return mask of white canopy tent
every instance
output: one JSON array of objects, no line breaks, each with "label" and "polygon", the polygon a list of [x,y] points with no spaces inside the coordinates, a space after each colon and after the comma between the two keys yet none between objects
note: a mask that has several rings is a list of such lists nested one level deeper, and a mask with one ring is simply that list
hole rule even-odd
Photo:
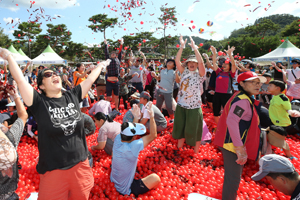
[{"label": "white canopy tent", "polygon": [[275,62],[280,61],[290,63],[291,59],[296,58],[300,58],[300,49],[295,46],[287,39],[279,46],[279,47],[269,53],[266,54],[260,57],[254,58],[253,57],[253,61],[259,64],[264,65],[270,65],[273,60]]},{"label": "white canopy tent", "polygon": [[62,58],[57,54],[54,51],[50,46],[49,44],[46,49],[37,57],[32,60],[33,64],[66,64],[67,62],[68,61]]},{"label": "white canopy tent", "polygon": [[28,62],[32,60],[29,57],[21,55],[14,47],[12,44],[8,49],[12,54],[14,58],[18,65],[19,64],[26,64]]}]

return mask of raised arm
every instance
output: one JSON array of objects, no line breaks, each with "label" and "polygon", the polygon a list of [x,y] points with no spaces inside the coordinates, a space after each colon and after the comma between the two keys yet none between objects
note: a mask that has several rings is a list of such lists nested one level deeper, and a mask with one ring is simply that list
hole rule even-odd
[{"label": "raised arm", "polygon": [[105,59],[109,59],[109,52],[107,42],[105,38],[104,43],[105,44],[104,47],[105,48],[104,51],[105,55]]},{"label": "raised arm", "polygon": [[27,106],[31,106],[33,102],[33,89],[31,85],[26,81],[21,70],[17,64],[13,57],[8,50],[0,48],[0,57],[1,57],[5,60],[7,60],[9,64],[9,68],[12,75],[18,86],[22,97],[24,102]]},{"label": "raised arm", "polygon": [[216,55],[217,55],[216,48],[213,46],[211,46],[211,50],[213,55],[212,58],[213,61],[212,62],[213,65],[212,68],[215,72],[216,71],[218,70],[217,60]]},{"label": "raised arm", "polygon": [[25,72],[28,68],[30,64],[30,62],[27,62],[26,66],[25,67],[22,71],[23,75]]},{"label": "raised arm", "polygon": [[94,69],[93,70],[90,75],[89,75],[87,79],[80,83],[82,90],[82,97],[83,99],[88,92],[92,85],[100,74],[102,70],[102,68],[108,66],[110,64],[111,60],[107,59],[107,60],[102,62],[98,64],[96,68]]},{"label": "raised arm", "polygon": [[121,37],[119,51],[118,58],[120,61],[121,63],[122,56],[122,52],[124,41],[123,37],[122,39]]},{"label": "raised arm", "polygon": [[143,62],[142,65],[146,67],[147,67],[146,64],[146,58],[143,52],[141,50],[140,53],[143,58]]},{"label": "raised arm", "polygon": [[18,89],[17,85],[15,81],[13,81],[13,87],[8,90],[11,97],[12,96],[13,96],[16,106],[18,118],[19,118],[23,121],[23,125],[25,126],[28,116],[27,112],[23,103],[20,98],[19,94],[18,93]]},{"label": "raised arm", "polygon": [[184,42],[182,35],[181,34],[179,39],[180,43],[180,48],[177,54],[175,59],[176,65],[176,66],[181,74],[182,72],[183,74],[184,68],[181,63],[180,61],[183,50],[185,47],[185,45],[187,41],[187,38]]},{"label": "raised arm", "polygon": [[199,74],[202,78],[205,74],[205,68],[203,59],[200,53],[199,53],[197,45],[195,45],[195,43],[190,35],[191,44],[190,42],[189,44],[194,51],[196,56],[197,62],[198,60],[198,66]]},{"label": "raised arm", "polygon": [[154,118],[154,112],[152,106],[152,102],[149,102],[148,105],[147,112],[149,113],[150,117],[150,134],[143,137],[141,138],[143,139],[144,147],[148,146],[157,136],[157,128]]},{"label": "raised arm", "polygon": [[160,75],[155,75],[157,74],[153,71],[152,70],[151,75],[152,77],[159,81],[160,81],[161,78]]},{"label": "raised arm", "polygon": [[206,60],[206,62],[207,68],[211,68],[212,70],[213,67],[209,60],[209,58],[207,54],[205,53],[202,54],[203,56]]},{"label": "raised arm", "polygon": [[231,61],[231,65],[232,63],[231,68],[231,72],[234,73],[236,72],[236,66],[235,61],[233,56],[233,52],[235,49],[235,48],[233,45],[230,49],[230,46],[228,46],[228,50],[226,51],[225,49],[225,51],[229,57]]}]

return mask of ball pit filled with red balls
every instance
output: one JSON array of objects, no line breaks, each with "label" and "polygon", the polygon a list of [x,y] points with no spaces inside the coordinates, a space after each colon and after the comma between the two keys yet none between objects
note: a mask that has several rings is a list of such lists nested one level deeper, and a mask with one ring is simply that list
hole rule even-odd
[{"label": "ball pit filled with red balls", "polygon": [[[153,199],[158,200],[171,199],[169,200],[182,199],[187,199],[190,193],[200,193],[214,198],[221,199],[224,171],[222,154],[212,143],[208,144],[202,145],[198,154],[194,154],[193,147],[185,146],[180,151],[177,147],[177,141],[173,139],[171,134],[173,128],[173,124],[168,124],[167,130],[162,133],[146,148],[140,153],[135,176],[136,179],[142,178],[152,173],[157,173],[161,178],[161,183],[159,187],[135,198],[133,195],[129,196],[119,194],[110,180],[110,174],[111,156],[107,155],[103,150],[92,152],[94,164],[93,164],[94,186],[91,191],[89,199],[95,200],[98,199],[102,200],[107,199],[116,200],[129,199],[148,200]],[[37,141],[24,135],[21,139],[18,149],[19,158],[22,168],[19,172],[20,176],[17,193],[23,200],[28,193],[39,191],[39,175],[36,170],[36,159],[38,155]],[[238,192],[238,199],[252,200],[263,199],[273,199],[286,200],[291,198],[276,190],[264,179],[258,182],[254,182],[250,177],[259,170],[258,164],[253,161],[248,161],[244,167],[242,178]],[[212,111],[204,105],[202,106],[204,118],[211,132],[216,126],[214,122]],[[291,152],[294,156],[299,158],[298,148],[300,149],[299,141],[300,137],[296,136],[290,136],[287,140],[290,146]],[[87,144],[91,152],[91,146],[96,144],[98,129],[94,134],[87,137]],[[121,115],[116,117],[115,121],[122,123],[122,119],[125,113],[124,107],[121,103],[120,108]],[[295,159],[291,161],[299,172],[300,167],[300,161]],[[274,152],[283,156],[283,151],[274,147]]]}]

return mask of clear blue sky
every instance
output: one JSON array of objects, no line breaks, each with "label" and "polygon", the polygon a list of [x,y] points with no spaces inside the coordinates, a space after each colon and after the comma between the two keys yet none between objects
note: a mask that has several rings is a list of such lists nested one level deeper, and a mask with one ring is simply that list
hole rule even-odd
[{"label": "clear blue sky", "polygon": [[[64,23],[72,33],[72,41],[83,43],[101,43],[103,40],[103,33],[95,33],[87,27],[90,23],[88,21],[89,17],[101,13],[106,13],[110,17],[118,17],[118,21],[124,24],[119,27],[117,26],[113,29],[108,29],[106,33],[107,38],[115,40],[121,38],[124,34],[137,33],[140,31],[155,31],[154,37],[162,37],[162,32],[155,29],[162,26],[157,19],[161,15],[160,6],[167,4],[166,7],[176,7],[178,21],[177,26],[173,27],[167,29],[167,34],[173,35],[192,35],[207,39],[219,40],[229,36],[234,29],[238,29],[248,24],[253,24],[257,18],[274,14],[290,14],[300,16],[300,2],[293,0],[280,0],[272,1],[260,0],[194,0],[149,0],[145,1],[141,0],[130,0],[144,5],[124,11],[124,7],[121,3],[128,3],[128,0],[36,0],[30,10],[30,0],[0,0],[0,10],[2,18],[0,18],[0,26],[5,29],[5,33],[9,34],[10,38],[14,39],[12,32],[17,28],[13,26],[19,21],[28,21],[31,13],[31,20],[35,17],[37,13],[41,13],[40,9],[34,12],[37,8],[43,8],[43,14],[45,18],[41,17],[39,20],[42,24],[43,33],[45,33],[46,23],[59,24]],[[131,12],[132,16],[131,20],[120,15],[124,12]],[[207,21],[212,21],[214,24],[210,27],[206,26]],[[199,28],[202,28],[206,31],[202,34],[198,33]],[[56,18],[51,21],[46,21],[49,16]],[[195,26],[192,32],[187,28]],[[213,35],[208,33],[214,31]],[[14,19],[13,24],[9,23]],[[143,26],[139,23],[143,21]],[[248,3],[251,5],[245,7]]]}]

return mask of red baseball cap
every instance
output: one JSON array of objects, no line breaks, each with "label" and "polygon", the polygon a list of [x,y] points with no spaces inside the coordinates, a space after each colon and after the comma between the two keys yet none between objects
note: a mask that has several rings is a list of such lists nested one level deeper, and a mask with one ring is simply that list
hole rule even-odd
[{"label": "red baseball cap", "polygon": [[247,72],[245,72],[241,74],[237,77],[237,82],[240,83],[242,81],[248,81],[253,80],[257,78],[259,78],[261,83],[265,83],[267,80],[266,78],[262,76],[258,76],[256,73],[249,71]]}]

